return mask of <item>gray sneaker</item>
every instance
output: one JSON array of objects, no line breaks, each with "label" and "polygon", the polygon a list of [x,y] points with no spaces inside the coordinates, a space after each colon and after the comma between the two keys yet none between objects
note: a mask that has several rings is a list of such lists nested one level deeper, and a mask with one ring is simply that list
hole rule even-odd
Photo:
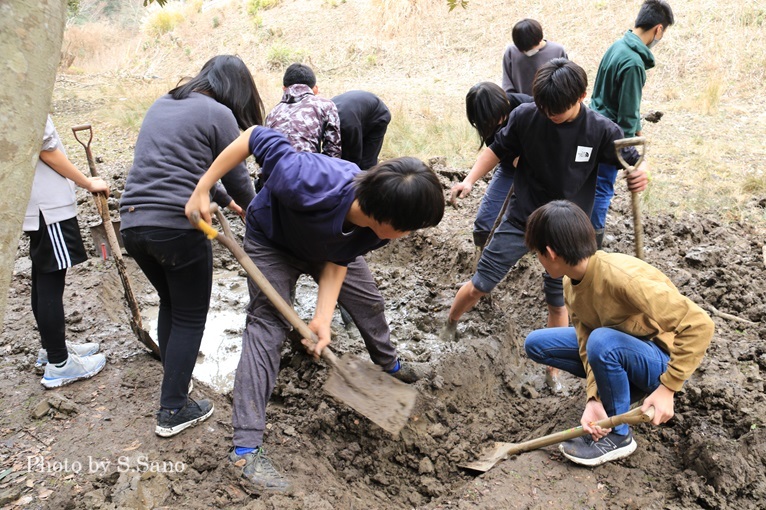
[{"label": "gray sneaker", "polygon": [[[69,354],[75,354],[81,357],[85,357],[90,356],[99,352],[100,347],[98,343],[91,342],[79,344],[74,344],[66,341],[67,350]],[[41,374],[44,372],[45,366],[48,362],[47,350],[43,349],[40,349],[34,367],[37,372]]]},{"label": "gray sneaker", "polygon": [[[291,488],[291,484],[290,480],[280,473],[266,456],[265,452],[261,446],[250,453],[242,455],[237,455],[235,449],[232,449],[229,454],[229,460],[239,466],[243,466],[242,472],[242,476],[247,479],[259,490],[263,491],[286,492]],[[242,460],[245,461],[243,465]]]},{"label": "gray sneaker", "polygon": [[563,442],[558,446],[563,455],[575,463],[587,466],[596,466],[611,461],[627,457],[635,451],[637,444],[630,431],[627,435],[621,435],[611,431],[608,435],[595,442],[590,435],[583,436]]},{"label": "gray sneaker", "polygon": [[72,383],[79,380],[92,377],[101,371],[107,363],[104,354],[95,354],[85,357],[81,357],[76,354],[70,353],[64,366],[60,367],[50,363],[45,366],[44,376],[41,380],[41,384],[46,388],[55,388]]}]

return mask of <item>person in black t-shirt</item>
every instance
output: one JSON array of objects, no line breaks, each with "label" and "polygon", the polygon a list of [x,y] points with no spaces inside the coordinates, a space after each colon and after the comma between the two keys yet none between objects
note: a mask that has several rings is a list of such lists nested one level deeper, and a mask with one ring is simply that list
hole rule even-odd
[{"label": "person in black t-shirt", "polygon": [[[452,186],[451,201],[469,195],[473,184],[503,160],[519,158],[514,179],[514,192],[504,217],[482,254],[475,274],[458,292],[451,306],[444,336],[453,338],[458,320],[503,279],[512,266],[528,251],[524,243],[524,234],[527,217],[537,208],[553,200],[565,199],[573,202],[589,214],[593,206],[598,163],[619,164],[613,142],[623,137],[622,131],[616,123],[582,105],[587,89],[587,75],[580,66],[564,58],[557,58],[543,65],[536,75],[533,87],[535,103],[522,104],[512,112],[505,127],[496,134],[491,144],[480,155],[464,181]],[[564,305],[561,279],[554,279],[545,273],[545,295],[548,308],[548,327],[568,327],[568,317]],[[627,177],[628,189],[634,193],[646,189],[648,165],[644,162]],[[632,147],[622,153],[629,164],[637,162],[638,154]]]}]

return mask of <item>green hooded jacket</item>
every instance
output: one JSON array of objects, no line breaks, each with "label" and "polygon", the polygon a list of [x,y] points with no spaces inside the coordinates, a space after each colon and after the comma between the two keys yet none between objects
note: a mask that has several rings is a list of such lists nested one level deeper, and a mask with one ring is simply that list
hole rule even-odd
[{"label": "green hooded jacket", "polygon": [[604,55],[600,63],[595,80],[591,100],[590,107],[615,122],[623,129],[625,137],[633,137],[641,129],[640,116],[640,105],[643,87],[646,81],[646,70],[653,68],[655,64],[654,56],[649,48],[632,30],[628,30],[623,38],[615,42]]}]

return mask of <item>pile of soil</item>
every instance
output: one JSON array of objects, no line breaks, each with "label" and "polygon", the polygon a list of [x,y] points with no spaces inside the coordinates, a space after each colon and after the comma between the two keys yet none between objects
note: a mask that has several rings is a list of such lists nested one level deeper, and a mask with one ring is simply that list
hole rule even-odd
[{"label": "pile of soil", "polygon": [[[393,333],[403,358],[431,363],[435,375],[414,385],[420,393],[414,414],[396,438],[321,391],[329,370],[286,341],[281,370],[269,408],[265,445],[270,456],[293,481],[294,490],[289,494],[256,495],[225,457],[231,442],[231,399],[197,383],[192,397],[211,397],[217,407],[212,419],[169,440],[153,435],[162,368],[137,342],[130,329],[120,281],[112,261],[93,258],[69,271],[65,298],[68,339],[100,342],[109,364],[99,376],[53,391],[44,391],[33,368],[39,341],[29,303],[30,266],[22,240],[11,288],[0,347],[3,377],[0,381],[0,508],[204,508],[238,506],[260,509],[405,508],[762,508],[766,497],[766,444],[763,372],[766,368],[766,311],[762,233],[744,224],[723,224],[714,218],[690,214],[645,218],[646,259],[666,273],[684,294],[705,308],[738,316],[739,321],[715,315],[716,335],[703,363],[676,399],[676,417],[663,426],[640,425],[634,430],[640,448],[628,459],[592,469],[574,466],[551,447],[510,458],[478,478],[456,467],[494,441],[521,441],[578,425],[585,396],[580,381],[564,374],[564,390],[556,395],[544,383],[544,368],[527,360],[522,347],[525,334],[546,324],[541,283],[542,267],[528,255],[491,294],[464,318],[456,341],[442,341],[438,334],[458,285],[470,276],[474,260],[470,226],[486,184],[480,183],[470,197],[448,211],[439,227],[413,234],[369,255],[368,260],[385,299]],[[605,250],[633,253],[629,199],[623,189],[616,197],[607,228]],[[335,351],[365,354],[357,331],[336,321]],[[156,304],[155,294],[131,259],[126,259],[142,308]],[[118,195],[127,167],[117,156],[104,162]],[[447,189],[465,170],[444,167],[443,160],[431,161]],[[237,263],[229,253],[216,246],[216,269],[237,270]],[[81,211],[88,209],[89,196],[81,194]],[[83,211],[81,225],[96,220]],[[230,305],[214,302],[213,313]]]}]

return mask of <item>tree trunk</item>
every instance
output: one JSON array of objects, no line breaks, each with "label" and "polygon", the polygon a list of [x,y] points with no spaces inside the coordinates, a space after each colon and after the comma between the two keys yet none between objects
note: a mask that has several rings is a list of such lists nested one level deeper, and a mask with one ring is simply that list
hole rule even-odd
[{"label": "tree trunk", "polygon": [[29,199],[35,166],[41,147],[46,117],[49,112],[56,71],[58,66],[66,16],[66,0],[4,0],[0,5],[0,75],[0,118],[3,128],[0,132],[0,329],[2,328],[10,283],[27,203]]}]

